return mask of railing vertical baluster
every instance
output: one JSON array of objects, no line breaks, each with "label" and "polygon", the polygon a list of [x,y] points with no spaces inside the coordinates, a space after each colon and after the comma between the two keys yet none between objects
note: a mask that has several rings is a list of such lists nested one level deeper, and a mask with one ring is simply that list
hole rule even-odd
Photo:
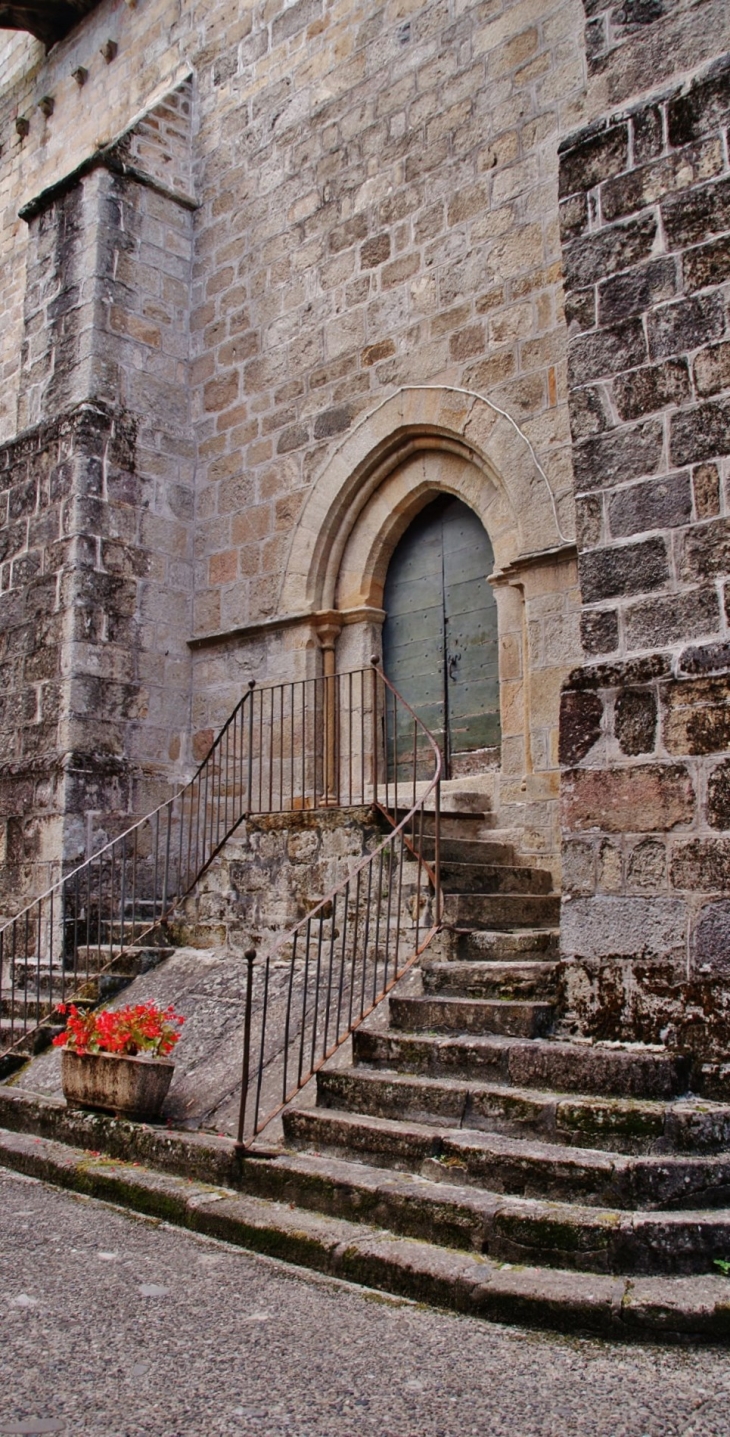
[{"label": "railing vertical baluster", "polygon": [[120,861],[121,869],[120,898],[120,944],[123,951],[125,947],[125,918],[126,896],[126,833],[122,835],[121,850],[121,857]]},{"label": "railing vertical baluster", "polygon": [[311,919],[306,922],[305,958],[304,966],[300,1036],[300,1046],[297,1081],[297,1086],[301,1087],[303,1069],[307,1004],[309,973],[309,963],[311,932]]},{"label": "railing vertical baluster", "polygon": [[165,855],[163,879],[163,887],[160,918],[164,918],[167,910],[168,892],[169,868],[171,837],[172,804],[170,802],[166,805],[167,819],[167,825],[165,849]]},{"label": "railing vertical baluster", "polygon": [[54,972],[53,968],[54,946],[54,893],[52,888],[49,897],[49,926],[48,930],[49,978],[49,1012],[52,1012],[54,1005]]},{"label": "railing vertical baluster", "polygon": [[10,1010],[11,1016],[10,1023],[11,1035],[14,1040],[15,1028],[15,1020],[16,1002],[15,998],[17,974],[16,958],[17,944],[17,923],[13,919],[12,926],[12,943],[10,965],[10,973],[11,977],[10,988]]},{"label": "railing vertical baluster", "polygon": [[325,1019],[322,1053],[327,1054],[332,991],[332,979],[334,959],[334,952],[337,905],[337,894],[332,901],[332,909],[330,917],[330,934],[328,974],[326,992]]},{"label": "railing vertical baluster", "polygon": [[258,1123],[264,1066],[265,1050],[265,1040],[267,1025],[270,969],[270,955],[267,953],[264,968],[264,988],[262,1004],[261,1033],[254,1112],[253,1132],[255,1136],[258,1131]]},{"label": "railing vertical baluster", "polygon": [[353,1024],[353,1007],[356,977],[357,952],[359,933],[361,877],[361,869],[358,869],[356,885],[354,922],[352,931],[353,935],[353,941],[350,980],[349,1013],[348,1028],[351,1029]]},{"label": "railing vertical baluster", "polygon": [[312,1034],[310,1064],[310,1070],[314,1067],[317,1030],[319,1015],[319,1000],[321,976],[321,966],[323,931],[323,919],[320,914],[319,923],[319,929],[317,941],[317,951],[315,977],[314,1008],[312,1022]]},{"label": "railing vertical baluster", "polygon": [[378,866],[377,895],[374,948],[373,953],[373,979],[372,1000],[374,1004],[377,990],[377,975],[381,917],[382,898],[383,850],[381,846],[379,853]]},{"label": "railing vertical baluster", "polygon": [[115,856],[114,847],[112,847],[110,857],[110,883],[109,920],[109,963],[113,958],[114,922],[114,915],[115,911],[114,904],[115,872]]},{"label": "railing vertical baluster", "polygon": [[393,841],[391,838],[388,848],[387,904],[386,917],[386,933],[383,978],[383,991],[387,991],[388,981],[389,958],[391,934],[392,908],[393,870],[394,846]]},{"label": "railing vertical baluster", "polygon": [[255,950],[251,949],[246,952],[247,970],[244,1027],[244,1040],[242,1066],[242,1079],[237,1141],[239,1147],[243,1146],[245,1120],[249,1083],[251,1016],[252,1000],[253,966],[256,954]]},{"label": "railing vertical baluster", "polygon": [[343,892],[342,943],[340,953],[340,973],[338,987],[338,995],[336,1029],[336,1040],[340,1042],[341,1026],[341,1016],[344,982],[345,959],[346,951],[348,916],[350,889],[350,884],[348,879]]},{"label": "railing vertical baluster", "polygon": [[102,923],[103,901],[103,865],[100,858],[97,862],[98,878],[98,898],[97,921],[97,970],[100,970],[102,965],[101,955],[102,945]]},{"label": "railing vertical baluster", "polygon": [[367,897],[365,905],[365,915],[362,951],[362,976],[360,1000],[360,1015],[364,1012],[368,951],[368,943],[370,930],[372,895],[372,885],[373,865],[371,861],[367,869]]},{"label": "railing vertical baluster", "polygon": [[74,907],[73,952],[73,965],[74,985],[76,985],[78,978],[78,938],[80,878],[79,871],[77,868],[75,876]]},{"label": "railing vertical baluster", "polygon": [[286,1102],[288,1086],[287,1084],[289,1052],[292,997],[295,974],[297,946],[299,930],[295,929],[294,933],[288,984],[283,1054],[283,1069],[282,1102]]},{"label": "railing vertical baluster", "polygon": [[137,875],[138,853],[138,827],[136,826],[134,830],[132,865],[132,945],[136,940],[137,904]]}]

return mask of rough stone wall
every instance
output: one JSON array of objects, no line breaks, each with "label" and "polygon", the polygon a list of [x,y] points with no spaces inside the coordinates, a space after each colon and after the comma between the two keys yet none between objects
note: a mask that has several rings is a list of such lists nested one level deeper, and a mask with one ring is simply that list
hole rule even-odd
[{"label": "rough stone wall", "polygon": [[[143,133],[135,116],[148,113],[194,71],[195,271],[190,313],[190,417],[197,474],[195,634],[203,639],[276,618],[285,556],[306,495],[347,432],[401,385],[458,385],[486,395],[515,420],[545,472],[568,540],[572,534],[572,495],[557,210],[557,139],[583,89],[585,64],[578,0],[424,0],[386,0],[300,0],[294,5],[198,0],[177,8],[167,0],[141,0],[135,9],[103,0],[46,58],[34,41],[15,35],[0,55],[0,201],[6,221],[0,241],[0,287],[8,296],[0,380],[0,433],[13,436],[17,406],[36,403],[20,364],[23,318],[16,301],[33,264],[32,239],[14,218],[19,210],[132,129],[137,149],[123,163],[145,171],[167,187],[174,164],[157,169],[154,125]],[[200,757],[205,735],[224,721],[246,680],[290,672],[290,636],[262,635],[194,651],[192,730]],[[550,778],[529,777],[536,801],[553,801],[557,782],[554,743],[533,760]],[[135,742],[149,734],[148,760],[168,764],[169,732],[151,721],[134,727]],[[155,348],[138,333],[131,367],[144,391]],[[144,392],[130,399],[122,405],[138,422],[138,446],[145,442]],[[102,308],[96,308],[108,355],[116,342]],[[118,46],[111,65],[99,55],[108,38]],[[555,663],[538,632],[542,665]],[[48,94],[55,99],[52,115],[38,108]],[[16,117],[28,119],[28,135],[16,133]],[[166,611],[183,608],[175,588]],[[88,73],[82,87],[72,77],[81,65]]]},{"label": "rough stone wall", "polygon": [[270,942],[296,924],[333,888],[344,880],[354,865],[384,839],[382,821],[368,809],[353,809],[344,811],[311,812],[248,818],[241,825],[184,906],[184,918],[174,927],[176,941],[203,948],[226,947],[239,954],[252,945],[265,951]]},{"label": "rough stone wall", "polygon": [[[189,97],[184,86],[111,152],[36,200],[25,213],[29,233],[19,408],[23,437],[0,450],[4,490],[0,532],[5,630],[2,643],[11,681],[4,707],[4,750],[0,785],[8,845],[7,891],[17,900],[47,885],[54,863],[78,861],[133,815],[148,811],[177,783],[188,754],[190,668],[186,642],[190,630],[193,464],[186,386],[193,200],[182,191],[190,123]],[[139,166],[168,157],[164,185]]]},{"label": "rough stone wall", "polygon": [[[730,58],[697,67],[695,75],[604,116],[563,142],[560,166],[561,220],[570,347],[569,374],[585,663],[571,675],[562,700],[564,871],[563,943],[569,1016],[582,1030],[608,1037],[667,1038],[706,1057],[727,1049],[730,1033],[727,981],[730,931],[730,809],[726,794],[730,769],[730,643],[728,639],[730,392],[728,305],[730,273],[730,173],[726,138],[730,113]],[[592,66],[610,95],[637,84],[648,41],[642,32],[639,52],[600,15],[589,21],[589,35],[601,38]],[[698,59],[712,41],[700,9],[684,13],[682,57],[692,39]]]},{"label": "rough stone wall", "polygon": [[[40,427],[0,450],[0,715],[0,849],[0,912],[14,911],[23,895],[46,887],[57,875],[57,861],[63,849],[62,816],[72,802],[70,790],[79,780],[77,757],[69,752],[68,723],[70,700],[68,646],[77,625],[82,634],[100,630],[110,595],[96,591],[96,607],[88,602],[70,611],[69,598],[76,588],[77,535],[73,514],[75,495],[83,502],[90,486],[105,467],[112,486],[116,476],[129,483],[130,436],[100,408],[81,406],[62,420]],[[111,803],[117,774],[99,752],[92,760],[97,777],[102,778]],[[127,601],[127,624],[134,624],[132,607]],[[123,595],[116,594],[116,609],[123,609]]]}]

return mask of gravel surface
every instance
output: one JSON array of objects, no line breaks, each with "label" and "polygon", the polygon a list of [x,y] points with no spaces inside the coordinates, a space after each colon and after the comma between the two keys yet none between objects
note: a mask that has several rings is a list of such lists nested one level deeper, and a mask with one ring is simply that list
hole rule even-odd
[{"label": "gravel surface", "polygon": [[712,1349],[631,1347],[531,1333],[435,1311],[339,1283],[4,1172],[0,1177],[3,1222],[0,1258],[1,1341],[0,1434],[59,1433],[87,1437],[280,1437],[537,1437],[719,1437],[730,1432],[730,1354]]}]

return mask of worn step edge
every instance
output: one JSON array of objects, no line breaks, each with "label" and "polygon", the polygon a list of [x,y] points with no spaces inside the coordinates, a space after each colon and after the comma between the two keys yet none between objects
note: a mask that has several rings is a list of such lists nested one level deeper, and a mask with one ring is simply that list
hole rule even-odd
[{"label": "worn step edge", "polygon": [[389,1008],[390,1025],[396,1032],[413,1035],[434,1033],[456,1036],[512,1036],[531,1039],[547,1035],[553,1024],[554,1006],[538,999],[509,999],[426,993],[418,996],[391,996]]},{"label": "worn step edge", "polygon": [[351,1159],[303,1152],[245,1166],[241,1184],[247,1191],[270,1200],[288,1200],[298,1207],[393,1230],[404,1236],[430,1241],[444,1247],[475,1250],[497,1260],[619,1275],[692,1274],[712,1273],[713,1258],[730,1250],[730,1209],[649,1210],[619,1209],[608,1205],[588,1206],[579,1201],[534,1196],[524,1197],[460,1183],[458,1176],[437,1182],[430,1175],[393,1171]]},{"label": "worn step edge", "polygon": [[354,1063],[434,1076],[449,1074],[469,1080],[495,1081],[526,1087],[548,1087],[566,1092],[668,1100],[687,1091],[688,1062],[666,1050],[616,1048],[507,1033],[414,1032],[394,1027],[383,1029],[356,1029],[353,1040]]},{"label": "worn step edge", "polygon": [[[697,1099],[695,1095],[668,1101],[571,1093],[462,1078],[403,1073],[391,1068],[359,1068],[347,1070],[322,1070],[317,1078],[319,1104],[371,1116],[373,1104],[398,1106],[398,1114],[428,1125],[450,1124],[455,1129],[466,1127],[495,1132],[535,1136],[543,1141],[628,1153],[662,1152],[715,1152],[730,1148],[730,1106]],[[354,1094],[363,1106],[356,1107],[347,1101]],[[629,1136],[635,1146],[625,1146]]]},{"label": "worn step edge", "polygon": [[[657,1155],[624,1154],[607,1149],[574,1146],[468,1128],[453,1129],[320,1107],[311,1109],[290,1109],[284,1116],[285,1139],[291,1147],[421,1175],[435,1181],[456,1182],[491,1191],[531,1197],[639,1211],[675,1211],[725,1207],[730,1186],[730,1154],[710,1155],[665,1154]],[[715,1195],[718,1201],[702,1201]]]},{"label": "worn step edge", "polygon": [[454,1251],[378,1229],[295,1209],[290,1206],[107,1159],[42,1138],[0,1131],[0,1164],[33,1177],[104,1200],[326,1275],[460,1312],[505,1323],[598,1333],[615,1339],[680,1341],[697,1337],[726,1345],[730,1342],[730,1289],[722,1277],[628,1279],[496,1263],[478,1254]]}]

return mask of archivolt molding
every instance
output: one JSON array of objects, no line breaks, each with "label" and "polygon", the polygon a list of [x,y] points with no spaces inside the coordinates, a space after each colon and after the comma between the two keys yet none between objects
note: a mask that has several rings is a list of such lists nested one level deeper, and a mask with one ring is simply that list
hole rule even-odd
[{"label": "archivolt molding", "polygon": [[518,563],[521,555],[559,548],[566,542],[558,526],[554,499],[529,442],[509,416],[482,397],[451,388],[415,387],[401,390],[360,421],[337,448],[314,485],[293,534],[279,597],[280,613],[318,612],[380,603],[387,564],[398,539],[419,509],[439,492],[453,492],[479,514],[493,544],[497,569]]}]

